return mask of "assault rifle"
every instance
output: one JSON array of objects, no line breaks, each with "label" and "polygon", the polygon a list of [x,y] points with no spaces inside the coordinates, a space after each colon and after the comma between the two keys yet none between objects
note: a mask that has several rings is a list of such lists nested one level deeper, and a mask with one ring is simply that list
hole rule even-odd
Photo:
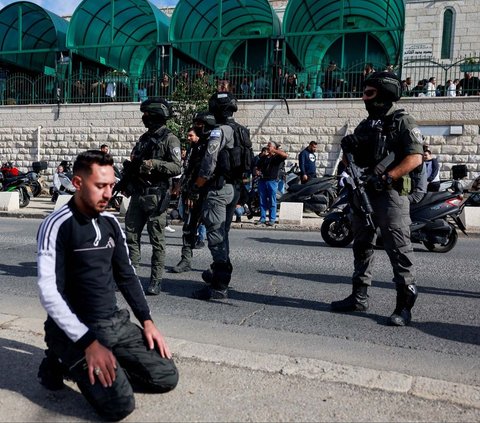
[{"label": "assault rifle", "polygon": [[353,197],[358,201],[354,202],[359,205],[361,211],[364,215],[366,220],[366,225],[370,227],[374,228],[373,218],[372,220],[373,209],[365,189],[366,181],[362,177],[362,173],[359,167],[354,163],[353,156],[351,153],[344,153],[347,163],[347,171],[351,178],[351,184]]},{"label": "assault rifle", "polygon": [[[354,162],[352,153],[344,153],[347,163],[347,170],[351,177],[350,186],[351,184],[353,196],[357,199],[356,203],[360,206],[361,211],[365,217],[367,226],[374,227],[373,218],[372,220],[373,209],[366,191],[365,188],[370,178],[365,178],[362,174],[361,168],[359,168]],[[385,172],[387,168],[395,160],[395,154],[392,152],[375,166],[373,178],[382,176]]]},{"label": "assault rifle", "polygon": [[114,195],[119,192],[124,193],[126,197],[130,197],[134,192],[140,188],[144,189],[150,186],[152,184],[147,180],[143,176],[140,172],[140,168],[143,162],[142,158],[135,158],[131,161],[125,160],[123,164],[122,176],[120,180],[115,184],[112,195]]}]

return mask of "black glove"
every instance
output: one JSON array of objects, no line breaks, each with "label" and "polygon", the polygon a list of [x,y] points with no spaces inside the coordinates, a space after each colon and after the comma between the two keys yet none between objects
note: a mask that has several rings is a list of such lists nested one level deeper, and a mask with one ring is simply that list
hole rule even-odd
[{"label": "black glove", "polygon": [[200,197],[200,188],[195,184],[194,184],[188,193],[187,200],[192,202],[194,203],[198,201]]},{"label": "black glove", "polygon": [[371,180],[370,180],[373,186],[377,191],[381,191],[388,190],[392,189],[392,185],[393,181],[392,177],[386,172],[380,175],[376,175],[372,176]]},{"label": "black glove", "polygon": [[351,134],[346,136],[341,140],[341,147],[344,153],[353,153],[358,147],[360,142],[360,138],[356,135],[355,134]]}]

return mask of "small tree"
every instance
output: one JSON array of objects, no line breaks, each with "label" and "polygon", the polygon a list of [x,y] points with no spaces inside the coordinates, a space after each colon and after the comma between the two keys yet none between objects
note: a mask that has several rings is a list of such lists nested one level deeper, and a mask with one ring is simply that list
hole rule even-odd
[{"label": "small tree", "polygon": [[203,76],[194,79],[193,81],[183,79],[178,82],[175,90],[172,96],[173,107],[175,112],[173,119],[168,120],[168,127],[180,140],[184,141],[188,130],[192,125],[192,120],[196,112],[208,110],[208,101],[210,97],[215,91],[215,86],[209,81],[207,76]]}]

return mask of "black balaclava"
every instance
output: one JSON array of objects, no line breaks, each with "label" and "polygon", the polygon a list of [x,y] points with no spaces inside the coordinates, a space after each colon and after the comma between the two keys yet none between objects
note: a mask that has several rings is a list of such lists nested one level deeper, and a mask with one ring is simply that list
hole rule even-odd
[{"label": "black balaclava", "polygon": [[364,100],[365,106],[370,118],[377,119],[384,118],[386,114],[393,104],[391,100],[387,98],[377,89],[377,95],[372,99]]},{"label": "black balaclava", "polygon": [[166,120],[165,118],[158,115],[147,114],[149,115],[144,114],[142,117],[142,121],[145,127],[149,129],[149,130],[158,128],[165,125],[166,124]]}]

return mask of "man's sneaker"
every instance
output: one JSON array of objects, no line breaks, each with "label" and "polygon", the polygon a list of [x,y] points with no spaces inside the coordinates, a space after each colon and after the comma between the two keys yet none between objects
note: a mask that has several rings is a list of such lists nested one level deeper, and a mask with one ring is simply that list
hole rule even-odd
[{"label": "man's sneaker", "polygon": [[193,291],[192,298],[202,300],[220,300],[227,299],[228,297],[227,289],[223,290],[219,290],[213,289],[208,286],[206,286],[194,292]]},{"label": "man's sneaker", "polygon": [[38,374],[37,374],[39,381],[46,389],[54,391],[64,388],[63,375],[63,367],[59,361],[51,357],[45,357],[42,361],[39,367]]},{"label": "man's sneaker", "polygon": [[161,291],[161,281],[151,281],[146,291],[146,294],[149,295],[159,295]]},{"label": "man's sneaker", "polygon": [[266,221],[264,220],[257,220],[259,221],[255,222],[255,225],[262,225],[266,224]]},{"label": "man's sneaker", "polygon": [[174,273],[181,273],[186,272],[191,270],[191,266],[190,261],[186,260],[187,259],[182,258],[180,262],[170,270]]},{"label": "man's sneaker", "polygon": [[273,227],[274,225],[275,224],[271,221],[267,221],[269,222],[266,222],[266,226]]},{"label": "man's sneaker", "polygon": [[168,232],[172,233],[175,232],[175,228],[174,230],[171,226],[167,225],[169,226],[165,226],[165,231]]},{"label": "man's sneaker", "polygon": [[205,247],[205,242],[203,241],[197,241],[194,247],[194,249],[201,249]]}]

